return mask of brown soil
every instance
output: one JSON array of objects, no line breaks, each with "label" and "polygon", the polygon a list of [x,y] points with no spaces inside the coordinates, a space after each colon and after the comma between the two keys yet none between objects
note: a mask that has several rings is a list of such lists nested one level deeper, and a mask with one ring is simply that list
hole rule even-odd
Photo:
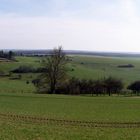
[{"label": "brown soil", "polygon": [[3,119],[9,121],[7,120],[12,121],[20,121],[30,123],[34,123],[42,125],[45,124],[53,124],[58,125],[73,126],[82,127],[97,128],[95,127],[100,128],[140,128],[140,122],[94,122],[90,121],[70,120],[54,119],[42,117],[31,116],[21,115],[8,114],[4,114],[0,113],[0,119]]}]

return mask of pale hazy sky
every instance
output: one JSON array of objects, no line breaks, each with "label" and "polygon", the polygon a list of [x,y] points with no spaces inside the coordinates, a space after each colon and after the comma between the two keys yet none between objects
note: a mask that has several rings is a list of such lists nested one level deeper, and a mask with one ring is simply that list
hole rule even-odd
[{"label": "pale hazy sky", "polygon": [[53,48],[59,45],[62,45],[64,49],[73,50],[80,50],[103,51],[136,52],[140,52],[140,0],[0,0],[0,49],[48,49]]}]

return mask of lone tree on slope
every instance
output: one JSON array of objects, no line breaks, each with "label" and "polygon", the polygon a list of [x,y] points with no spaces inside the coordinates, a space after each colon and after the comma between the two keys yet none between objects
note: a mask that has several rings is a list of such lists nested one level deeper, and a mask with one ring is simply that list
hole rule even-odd
[{"label": "lone tree on slope", "polygon": [[46,72],[43,72],[40,76],[41,81],[39,85],[40,90],[42,89],[40,88],[47,90],[45,91],[49,91],[49,93],[54,94],[55,94],[57,86],[58,86],[59,82],[60,82],[65,78],[66,72],[65,68],[66,62],[66,56],[64,52],[63,51],[62,47],[59,47],[55,49],[50,53],[50,55],[43,59],[42,63],[43,67],[47,68],[46,69]]}]

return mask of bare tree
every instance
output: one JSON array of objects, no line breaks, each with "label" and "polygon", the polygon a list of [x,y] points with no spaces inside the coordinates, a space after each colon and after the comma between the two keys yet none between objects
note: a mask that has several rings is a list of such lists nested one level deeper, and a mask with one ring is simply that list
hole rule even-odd
[{"label": "bare tree", "polygon": [[45,72],[40,76],[42,77],[44,82],[42,84],[44,83],[44,85],[48,85],[49,89],[49,92],[53,94],[53,92],[54,94],[56,90],[56,86],[60,83],[59,82],[65,78],[66,72],[65,66],[66,64],[66,56],[64,52],[63,51],[62,47],[57,47],[59,48],[54,49],[49,56],[47,56],[44,60],[43,58],[42,65],[46,68],[46,72]]}]

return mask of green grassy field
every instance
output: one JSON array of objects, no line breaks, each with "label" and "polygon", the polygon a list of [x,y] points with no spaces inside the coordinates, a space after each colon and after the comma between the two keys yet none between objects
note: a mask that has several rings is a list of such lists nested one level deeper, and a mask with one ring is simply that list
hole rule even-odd
[{"label": "green grassy field", "polygon": [[[7,114],[13,114],[35,116],[41,117],[45,117],[55,119],[71,120],[105,122],[140,122],[140,97],[124,97],[120,96],[112,97],[93,97],[75,96],[53,95],[43,95],[35,94],[35,88],[31,82],[37,75],[31,73],[29,74],[23,74],[21,80],[10,80],[8,76],[6,77],[0,77],[0,113]],[[61,140],[87,140],[85,139],[94,140],[140,140],[140,128],[89,128],[77,126],[78,127],[69,126],[65,125],[61,126],[53,124],[37,124],[29,122],[21,122],[17,120],[12,121],[7,119],[5,120],[0,117],[0,139],[5,140]],[[72,56],[73,61],[67,65],[68,71],[68,75],[73,76],[80,78],[87,78],[98,79],[110,76],[121,78],[124,82],[126,86],[131,82],[140,79],[140,58],[114,58],[100,57],[78,56]],[[18,62],[0,62],[0,71],[4,71],[6,73],[22,65],[27,65],[35,67],[40,67],[40,62],[39,64],[40,59],[33,57],[17,57]],[[119,68],[116,66],[124,64],[132,64],[136,67],[132,68]],[[30,83],[28,84],[26,83],[27,79]],[[71,71],[72,68],[75,71]]]},{"label": "green grassy field", "polygon": [[46,140],[139,140],[140,138],[140,129],[125,128],[125,129],[103,128],[93,128],[93,129],[77,127],[69,127],[50,125],[38,125],[22,123],[23,124],[16,122],[17,123],[10,122],[6,122],[0,121],[0,139],[3,140]]},{"label": "green grassy field", "polygon": [[[90,79],[102,79],[102,78],[111,76],[119,78],[124,82],[126,86],[132,82],[138,80],[140,80],[140,58],[134,57],[135,58],[119,57],[114,57],[110,58],[106,57],[78,56],[72,56],[72,62],[71,62],[67,65],[68,75],[73,76],[80,78]],[[28,93],[36,91],[34,87],[31,83],[32,79],[33,79],[37,76],[34,74],[23,74],[21,80],[9,80],[9,77],[2,78],[1,76],[0,81],[0,92],[23,92]],[[7,73],[12,70],[18,67],[23,65],[35,67],[40,67],[40,62],[41,58],[31,57],[19,57],[15,58],[19,61],[15,62],[0,62],[0,71]],[[135,66],[134,68],[119,68],[116,66],[120,65],[124,65],[125,64],[131,64]],[[30,84],[26,86],[26,80],[30,80]],[[16,89],[15,88],[15,84],[16,86],[17,84]],[[74,71],[71,70],[74,69]]]},{"label": "green grassy field", "polygon": [[[76,70],[75,71],[70,73],[73,77],[73,75],[82,78],[87,78],[100,79],[102,78],[111,76],[119,78],[123,80],[126,85],[133,81],[138,80],[140,80],[140,58],[132,58],[114,57],[110,58],[106,57],[100,57],[78,56],[74,56],[73,59],[73,61],[70,67],[72,67]],[[118,68],[118,65],[124,65],[127,64],[131,64],[135,66],[134,68]]]},{"label": "green grassy field", "polygon": [[40,65],[39,60],[41,59],[34,57],[16,57],[16,60],[18,61],[6,62],[0,62],[0,71],[9,72],[9,71],[14,69],[20,66],[22,66],[26,65],[27,66],[31,66],[36,67]]},{"label": "green grassy field", "polygon": [[30,115],[41,116],[45,116],[49,118],[75,120],[96,121],[102,121],[111,122],[109,121],[116,122],[114,121],[123,122],[135,122],[139,121],[140,111],[139,112],[140,106],[140,98],[128,97],[122,98],[124,97],[86,97],[74,96],[52,95],[25,95],[1,94],[0,97],[0,112],[3,113],[9,113]]},{"label": "green grassy field", "polygon": [[[60,119],[90,121],[96,121],[98,122],[103,121],[110,122],[114,121],[119,122],[139,122],[140,111],[140,102],[139,98],[109,97],[84,97],[57,95],[29,95],[5,94],[6,93],[0,95],[0,113],[11,114],[22,114],[26,115],[46,117],[54,119]],[[61,126],[53,124],[54,125],[46,124],[41,124],[27,123],[16,121],[4,120],[0,119],[0,139],[8,139],[13,140],[17,139],[26,140],[50,140],[50,139],[54,140],[56,139],[61,140],[65,139],[72,140],[84,140],[88,139],[93,140],[116,140],[120,139],[127,140],[136,140],[140,139],[140,128],[93,128],[66,126]]]},{"label": "green grassy field", "polygon": [[38,125],[22,123],[23,124],[19,123],[7,122],[0,121],[0,131],[1,131],[0,135],[0,139],[3,140],[46,140],[139,140],[140,138],[140,129],[127,128],[125,129],[115,129],[111,128],[105,129],[107,128],[93,128],[93,129],[68,127],[57,126],[47,125]]}]

